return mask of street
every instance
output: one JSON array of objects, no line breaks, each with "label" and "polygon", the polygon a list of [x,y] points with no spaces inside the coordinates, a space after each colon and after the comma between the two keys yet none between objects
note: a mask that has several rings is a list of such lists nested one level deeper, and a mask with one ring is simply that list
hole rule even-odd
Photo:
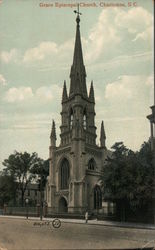
[{"label": "street", "polygon": [[155,245],[155,230],[141,229],[124,228],[108,226],[104,226],[84,224],[80,224],[66,223],[62,222],[61,227],[57,229],[47,225],[48,224],[39,225],[39,221],[13,218],[8,218],[0,217],[0,249],[21,249],[67,249],[120,249],[142,247],[146,245],[150,247],[151,246]]}]

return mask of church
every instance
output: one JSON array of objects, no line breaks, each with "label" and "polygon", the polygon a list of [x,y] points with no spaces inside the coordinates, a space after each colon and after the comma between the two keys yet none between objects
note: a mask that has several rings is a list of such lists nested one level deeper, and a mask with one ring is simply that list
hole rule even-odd
[{"label": "church", "polygon": [[80,33],[80,13],[75,11],[77,13],[76,22],[76,33],[74,49],[73,61],[70,72],[70,88],[67,92],[66,82],[64,81],[62,97],[62,104],[60,134],[60,145],[56,147],[56,133],[55,122],[53,121],[50,139],[49,156],[50,166],[48,179],[46,187],[46,201],[48,205],[53,213],[76,213],[81,214],[85,212],[86,210],[90,212],[101,211],[103,198],[102,191],[103,185],[102,178],[105,161],[108,151],[106,148],[106,138],[103,120],[101,124],[100,137],[100,146],[97,145],[96,140],[97,136],[95,122],[95,99],[93,82],[91,82],[89,93],[87,93],[86,76],[86,71],[84,63]]}]

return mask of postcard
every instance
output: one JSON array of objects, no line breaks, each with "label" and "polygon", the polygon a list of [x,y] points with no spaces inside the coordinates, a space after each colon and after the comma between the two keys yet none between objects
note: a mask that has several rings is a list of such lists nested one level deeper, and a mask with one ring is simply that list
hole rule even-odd
[{"label": "postcard", "polygon": [[[149,206],[143,206],[142,213],[136,214],[136,207],[141,201],[139,197],[144,187],[144,194],[152,195],[152,174],[147,176],[151,187],[140,184],[141,190],[134,195],[132,191],[130,197],[132,201],[127,207],[134,207],[131,213],[124,212],[126,200],[121,198],[129,184],[128,176],[124,175],[123,180],[127,178],[126,184],[120,183],[122,171],[116,185],[115,175],[104,169],[107,164],[112,164],[109,159],[114,159],[120,148],[122,154],[128,154],[131,160],[131,151],[135,157],[143,157],[150,144],[153,153],[155,149],[155,126],[154,51],[154,0],[80,0],[0,0],[0,179],[0,244],[0,249],[117,249],[151,247],[155,247],[154,206],[154,199],[148,202]],[[35,183],[31,181],[34,176],[34,168],[44,160],[49,167],[49,174],[35,171],[35,175],[42,176]],[[16,186],[16,195],[14,195],[10,180],[8,176],[14,176],[14,180],[18,187],[23,187],[19,197]],[[31,157],[31,169],[25,172],[22,167],[27,165],[25,157]],[[136,177],[141,170],[137,168],[134,179],[142,183],[146,174],[140,175],[141,181]],[[153,173],[154,158],[151,162],[147,173]],[[112,187],[115,181],[116,200],[108,197],[113,197]],[[111,185],[105,193],[106,181]],[[7,177],[3,174],[6,167]],[[54,218],[60,219],[55,221],[51,224]],[[37,221],[41,219],[46,222]]]}]

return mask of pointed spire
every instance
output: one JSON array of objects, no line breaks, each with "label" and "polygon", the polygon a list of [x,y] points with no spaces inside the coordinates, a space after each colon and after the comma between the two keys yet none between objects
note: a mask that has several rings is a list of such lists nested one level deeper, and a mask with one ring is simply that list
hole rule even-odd
[{"label": "pointed spire", "polygon": [[93,81],[91,81],[91,83],[89,95],[89,100],[94,103],[95,103],[94,90],[93,85]]},{"label": "pointed spire", "polygon": [[80,28],[80,19],[79,12],[75,11],[73,12],[77,13],[76,24],[77,22],[76,31],[75,45],[74,50],[73,63],[71,67],[70,76],[71,80],[70,89],[70,96],[76,94],[76,89],[78,89],[80,93],[77,93],[87,97],[86,78],[86,73],[84,64],[83,59],[82,47],[81,43]]},{"label": "pointed spire", "polygon": [[104,122],[102,121],[101,125],[100,138],[100,145],[101,147],[105,147],[105,142],[106,138],[104,126]]},{"label": "pointed spire", "polygon": [[54,119],[52,123],[51,136],[50,134],[51,142],[51,146],[56,146],[56,132]]},{"label": "pointed spire", "polygon": [[64,81],[63,91],[62,96],[62,103],[66,101],[67,100],[68,100],[67,90],[66,85],[66,81]]},{"label": "pointed spire", "polygon": [[79,22],[80,24],[80,19],[79,14],[76,19],[77,24],[76,33],[75,45],[74,49],[73,64],[73,68],[74,66],[79,74],[80,72],[80,71],[84,65],[83,60],[82,46],[81,43],[80,28]]}]

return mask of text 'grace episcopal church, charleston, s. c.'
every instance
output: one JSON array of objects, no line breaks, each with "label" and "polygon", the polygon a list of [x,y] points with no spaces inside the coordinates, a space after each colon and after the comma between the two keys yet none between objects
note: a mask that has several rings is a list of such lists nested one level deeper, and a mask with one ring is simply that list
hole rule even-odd
[{"label": "text 'grace episcopal church, charleston, s. c.'", "polygon": [[102,180],[103,170],[108,151],[105,145],[105,141],[106,139],[103,122],[101,123],[100,142],[100,147],[96,143],[95,108],[95,99],[94,95],[93,82],[91,84],[89,94],[87,94],[86,79],[86,72],[84,64],[83,57],[80,33],[80,13],[75,11],[77,14],[76,23],[76,34],[74,51],[73,62],[70,73],[70,89],[68,95],[65,81],[64,84],[62,98],[61,124],[60,128],[61,132],[60,135],[61,139],[59,147],[56,147],[56,137],[55,122],[53,121],[50,139],[49,157],[50,161],[50,166],[48,179],[46,187],[46,201],[53,213],[58,212],[62,213],[66,212],[71,213],[83,213],[87,210],[93,213],[93,212],[102,210],[102,199],[103,201],[102,188],[103,185]]}]

